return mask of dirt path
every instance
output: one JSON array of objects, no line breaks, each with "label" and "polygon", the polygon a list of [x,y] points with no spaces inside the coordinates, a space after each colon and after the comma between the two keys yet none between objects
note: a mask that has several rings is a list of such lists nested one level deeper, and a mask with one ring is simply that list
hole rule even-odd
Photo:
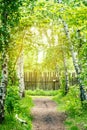
[{"label": "dirt path", "polygon": [[63,123],[65,119],[65,115],[64,113],[60,113],[57,111],[57,107],[56,103],[49,98],[48,97],[46,98],[47,97],[43,98],[39,97],[39,98],[37,97],[33,99],[34,101],[35,106],[34,107],[32,110],[32,114],[34,119],[33,120],[33,130],[65,130],[64,125]]}]

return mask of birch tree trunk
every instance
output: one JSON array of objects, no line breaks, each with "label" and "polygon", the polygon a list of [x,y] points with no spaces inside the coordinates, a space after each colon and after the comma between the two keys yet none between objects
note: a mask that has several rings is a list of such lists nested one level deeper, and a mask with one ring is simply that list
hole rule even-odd
[{"label": "birch tree trunk", "polygon": [[5,117],[4,112],[4,105],[6,94],[6,89],[8,81],[8,66],[7,68],[8,63],[8,59],[6,54],[6,50],[4,48],[2,55],[2,73],[1,77],[2,75],[1,79],[0,92],[0,123],[3,121]]},{"label": "birch tree trunk", "polygon": [[[78,61],[75,54],[72,42],[71,41],[70,35],[69,31],[68,26],[64,20],[60,17],[62,24],[63,24],[65,33],[68,40],[68,42],[70,50],[72,57],[74,67],[78,78],[78,83],[80,87],[80,97],[81,101],[87,100],[86,99],[86,97],[83,85],[82,86],[82,82],[80,78],[80,76],[79,78],[81,71],[80,73],[80,69],[77,61]],[[60,3],[63,1],[60,2],[60,0],[58,0],[58,3]]]},{"label": "birch tree trunk", "polygon": [[20,97],[24,97],[25,96],[25,92],[23,91],[25,91],[24,80],[24,59],[23,50],[22,50],[18,60],[17,63],[17,74],[19,81],[19,93]]},{"label": "birch tree trunk", "polygon": [[0,30],[0,34],[1,42],[0,44],[2,45],[1,51],[2,49],[1,55],[2,53],[2,71],[1,69],[2,73],[1,71],[1,77],[0,92],[0,123],[4,120],[5,116],[4,112],[5,110],[4,109],[6,93],[6,89],[8,82],[8,62],[7,51],[9,36],[9,34],[7,26],[7,15],[6,4],[4,1],[3,5],[3,9],[1,13],[1,23],[0,23],[2,27],[0,29],[2,29],[3,31]]},{"label": "birch tree trunk", "polygon": [[65,94],[67,94],[69,89],[69,83],[68,72],[67,67],[66,58],[64,53],[62,49],[62,54],[64,66],[64,70],[65,78]]}]

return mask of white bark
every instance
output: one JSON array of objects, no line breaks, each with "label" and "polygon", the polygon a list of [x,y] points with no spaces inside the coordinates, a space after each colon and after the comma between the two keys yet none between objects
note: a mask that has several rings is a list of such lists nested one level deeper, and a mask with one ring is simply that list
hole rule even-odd
[{"label": "white bark", "polygon": [[62,49],[62,54],[64,66],[64,69],[65,73],[64,71],[65,75],[65,94],[67,94],[69,89],[69,80],[67,67],[66,58],[64,53]]},{"label": "white bark", "polygon": [[70,33],[69,32],[68,25],[65,23],[66,22],[61,19],[64,26],[64,28],[68,41],[70,49],[70,50],[72,57],[73,62],[77,75],[81,74],[80,73],[80,71],[77,61],[78,61],[76,57],[76,53],[74,51],[73,45],[70,38]]},{"label": "white bark", "polygon": [[6,89],[8,81],[8,66],[7,68],[8,64],[8,60],[7,56],[6,51],[7,50],[3,49],[2,56],[2,75],[0,76],[2,76],[1,80],[0,91],[0,121],[1,123],[4,119],[4,115],[5,117],[4,112],[4,105],[6,94]]},{"label": "white bark", "polygon": [[58,0],[58,3],[62,3],[62,0]]},{"label": "white bark", "polygon": [[[80,88],[80,95],[81,101],[82,101],[86,100],[86,96],[83,85],[82,86],[82,82],[80,78],[79,79],[80,72],[81,74],[79,66],[77,62],[78,61],[75,54],[72,42],[71,41],[70,35],[67,23],[61,18],[61,17],[60,15],[60,19],[64,27],[64,29],[66,36],[67,37],[70,50],[72,57],[73,63],[76,73],[78,77],[78,81]],[[57,1],[60,3],[60,0]],[[62,1],[61,0],[61,2],[62,2]],[[62,7],[62,9],[63,9],[63,8]]]},{"label": "white bark", "polygon": [[78,79],[78,83],[80,87],[80,95],[81,101],[82,101],[86,100],[86,96],[83,85],[82,86],[82,82],[80,78],[79,78],[81,71],[80,73],[80,69],[77,61],[79,60],[76,58],[76,55],[74,51],[73,45],[70,38],[70,34],[69,31],[68,26],[65,22],[65,21],[62,20],[63,26],[64,24],[64,29],[67,37],[70,49],[70,51],[71,53],[74,66]]},{"label": "white bark", "polygon": [[19,81],[19,92],[21,98],[22,96],[23,98],[25,89],[24,82],[24,58],[23,51],[22,51],[18,59],[17,64],[17,74]]}]

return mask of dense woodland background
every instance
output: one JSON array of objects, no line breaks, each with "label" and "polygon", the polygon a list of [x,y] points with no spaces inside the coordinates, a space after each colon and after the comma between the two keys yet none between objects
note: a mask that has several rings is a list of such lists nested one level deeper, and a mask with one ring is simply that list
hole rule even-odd
[{"label": "dense woodland background", "polygon": [[[7,112],[10,113],[16,111],[20,108],[15,105],[19,105],[20,100],[18,100],[26,95],[25,88],[24,76],[24,72],[42,73],[46,72],[47,73],[53,72],[57,73],[57,77],[60,84],[58,93],[59,91],[64,97],[66,94],[66,97],[71,95],[70,100],[70,102],[67,102],[69,107],[72,101],[70,109],[77,112],[77,110],[81,112],[79,109],[81,109],[83,112],[87,105],[86,99],[87,101],[87,1],[85,0],[27,0],[17,0],[13,1],[9,0],[0,0],[0,83],[1,81],[0,88],[0,122],[2,122]],[[71,82],[73,73],[76,82],[73,84],[69,83]],[[79,104],[79,108],[75,108],[77,104]],[[67,101],[67,98],[63,99]],[[58,100],[58,95],[56,99]],[[76,100],[73,100],[73,96],[74,98]],[[12,105],[12,100],[14,102]],[[51,79],[54,80],[56,79]]]}]

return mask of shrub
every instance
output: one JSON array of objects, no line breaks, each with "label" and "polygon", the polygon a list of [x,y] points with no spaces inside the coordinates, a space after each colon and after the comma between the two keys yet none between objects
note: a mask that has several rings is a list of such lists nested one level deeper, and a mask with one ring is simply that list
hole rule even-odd
[{"label": "shrub", "polygon": [[70,130],[78,130],[80,129],[76,126],[72,126]]},{"label": "shrub", "polygon": [[55,95],[54,101],[55,99],[57,103],[58,101],[58,105],[60,103],[61,104],[61,108],[64,108],[65,111],[72,116],[76,116],[74,115],[82,113],[81,112],[81,103],[79,95],[80,95],[79,92],[80,94],[78,86],[71,86],[69,89],[69,93],[68,91],[67,95],[64,95],[62,90],[58,91],[58,95],[56,97]]},{"label": "shrub", "polygon": [[65,106],[67,111],[69,111],[67,112],[71,114],[71,116],[75,116],[75,114],[79,114],[79,113],[81,109],[81,103],[79,95],[79,90],[78,86],[72,86],[69,91],[67,95],[66,97],[65,95],[64,102],[66,102],[66,106]]},{"label": "shrub", "polygon": [[84,100],[82,103],[82,107],[85,111],[87,108],[87,100]]},{"label": "shrub", "polygon": [[6,109],[9,114],[15,112],[17,113],[19,110],[20,109],[19,105],[20,107],[19,102],[20,99],[17,86],[8,86],[7,91],[7,93],[5,103],[5,107]]}]

